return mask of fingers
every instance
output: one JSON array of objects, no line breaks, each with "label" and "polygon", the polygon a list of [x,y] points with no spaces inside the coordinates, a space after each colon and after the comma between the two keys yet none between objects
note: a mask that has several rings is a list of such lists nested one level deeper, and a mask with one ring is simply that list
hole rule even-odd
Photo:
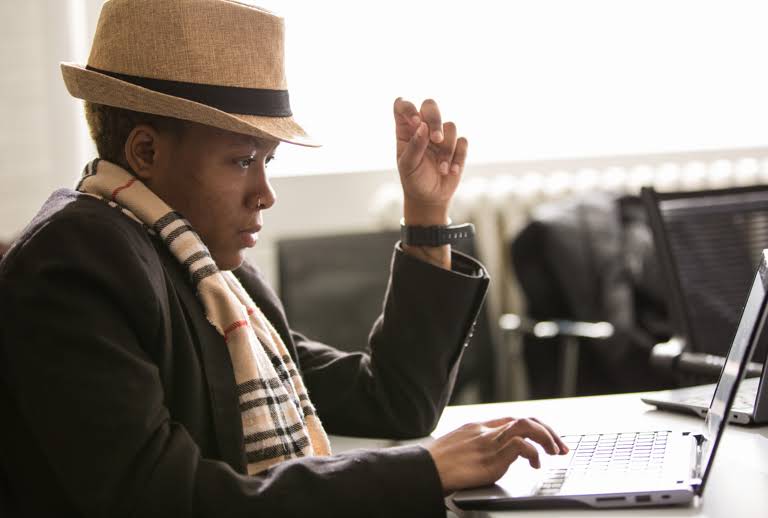
[{"label": "fingers", "polygon": [[421,117],[414,104],[399,97],[394,101],[393,109],[396,126],[396,134],[398,139],[408,141],[421,123]]},{"label": "fingers", "polygon": [[508,433],[531,439],[542,446],[546,452],[553,455],[560,453],[560,449],[550,430],[538,422],[532,419],[519,419],[511,425]]},{"label": "fingers", "polygon": [[416,128],[421,121],[421,117],[414,104],[399,97],[394,102],[393,110],[396,118],[408,123]]},{"label": "fingers", "polygon": [[554,439],[557,444],[562,455],[566,454],[570,451],[568,447],[557,433],[555,433],[553,429],[548,425],[542,422],[536,418],[529,418],[533,421],[539,424],[547,429],[547,430]]},{"label": "fingers", "polygon": [[438,171],[443,175],[447,175],[450,171],[454,153],[457,142],[457,134],[456,125],[451,122],[446,122],[443,126],[443,139],[438,148],[437,157]]},{"label": "fingers", "polygon": [[398,160],[398,168],[401,173],[407,176],[415,170],[421,162],[423,156],[429,142],[427,135],[428,131],[428,126],[423,122],[421,122],[413,135],[408,142]]},{"label": "fingers", "polygon": [[421,118],[428,124],[430,139],[433,143],[438,144],[442,142],[444,138],[442,121],[440,111],[436,102],[432,99],[427,99],[422,103],[421,110]]},{"label": "fingers", "polygon": [[[398,162],[402,173],[405,168],[407,174],[414,171],[423,156],[423,149],[421,137],[416,135],[422,124],[426,125],[426,143],[430,150],[430,155],[434,157],[438,173],[442,176],[450,175],[459,176],[463,170],[466,159],[468,144],[465,138],[458,138],[456,125],[452,122],[443,123],[439,107],[433,99],[428,99],[423,102],[419,111],[413,103],[399,97],[394,101],[393,109],[396,125],[396,135],[398,142]],[[404,158],[402,150],[406,150]]]},{"label": "fingers", "polygon": [[538,451],[533,444],[518,436],[514,436],[508,439],[503,448],[502,453],[509,465],[516,460],[518,456],[525,458],[529,461],[530,466],[536,469],[540,468],[541,464]]},{"label": "fingers", "polygon": [[560,453],[560,448],[556,441],[553,433],[539,422],[532,419],[520,419],[514,425],[521,430],[520,435],[529,438],[542,446],[547,453],[554,455]]},{"label": "fingers", "polygon": [[481,424],[488,427],[493,427],[493,428],[509,424],[511,422],[515,421],[515,418],[511,417],[504,417],[482,422]]},{"label": "fingers", "polygon": [[457,141],[450,169],[450,173],[453,175],[459,175],[463,171],[467,155],[468,147],[468,142],[466,138],[460,137]]}]

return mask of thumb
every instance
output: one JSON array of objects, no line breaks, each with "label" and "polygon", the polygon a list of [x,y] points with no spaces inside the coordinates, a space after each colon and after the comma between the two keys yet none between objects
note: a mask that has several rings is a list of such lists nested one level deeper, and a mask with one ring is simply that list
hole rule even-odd
[{"label": "thumb", "polygon": [[410,175],[419,165],[423,159],[424,153],[429,142],[427,136],[428,130],[426,122],[421,122],[419,126],[408,143],[398,159],[398,164],[400,172],[406,176]]}]

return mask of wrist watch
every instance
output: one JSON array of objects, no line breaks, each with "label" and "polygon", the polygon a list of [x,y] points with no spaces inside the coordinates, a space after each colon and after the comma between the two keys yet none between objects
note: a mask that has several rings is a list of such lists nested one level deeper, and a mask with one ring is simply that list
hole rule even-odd
[{"label": "wrist watch", "polygon": [[401,239],[404,244],[414,246],[428,246],[435,247],[455,243],[458,241],[471,238],[475,235],[474,225],[470,223],[455,225],[416,226],[404,224],[404,220],[401,220]]}]

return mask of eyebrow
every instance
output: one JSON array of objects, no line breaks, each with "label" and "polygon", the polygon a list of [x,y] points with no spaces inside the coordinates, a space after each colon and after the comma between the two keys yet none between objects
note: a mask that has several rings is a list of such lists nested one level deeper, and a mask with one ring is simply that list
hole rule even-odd
[{"label": "eyebrow", "polygon": [[237,142],[233,142],[228,146],[231,148],[235,148],[244,146],[248,146],[260,149],[268,148],[273,147],[275,148],[279,145],[280,141],[274,140],[262,139],[257,137],[247,136],[243,136],[242,138],[238,138]]}]

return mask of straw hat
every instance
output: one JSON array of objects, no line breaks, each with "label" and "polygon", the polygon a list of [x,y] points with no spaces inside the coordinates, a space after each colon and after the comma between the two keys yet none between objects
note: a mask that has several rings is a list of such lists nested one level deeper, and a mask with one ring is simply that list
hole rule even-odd
[{"label": "straw hat", "polygon": [[70,63],[61,63],[64,80],[71,95],[91,102],[192,121],[235,132],[309,146],[318,146],[292,118],[284,69],[284,19],[242,0],[107,0],[102,7],[87,66]]}]

